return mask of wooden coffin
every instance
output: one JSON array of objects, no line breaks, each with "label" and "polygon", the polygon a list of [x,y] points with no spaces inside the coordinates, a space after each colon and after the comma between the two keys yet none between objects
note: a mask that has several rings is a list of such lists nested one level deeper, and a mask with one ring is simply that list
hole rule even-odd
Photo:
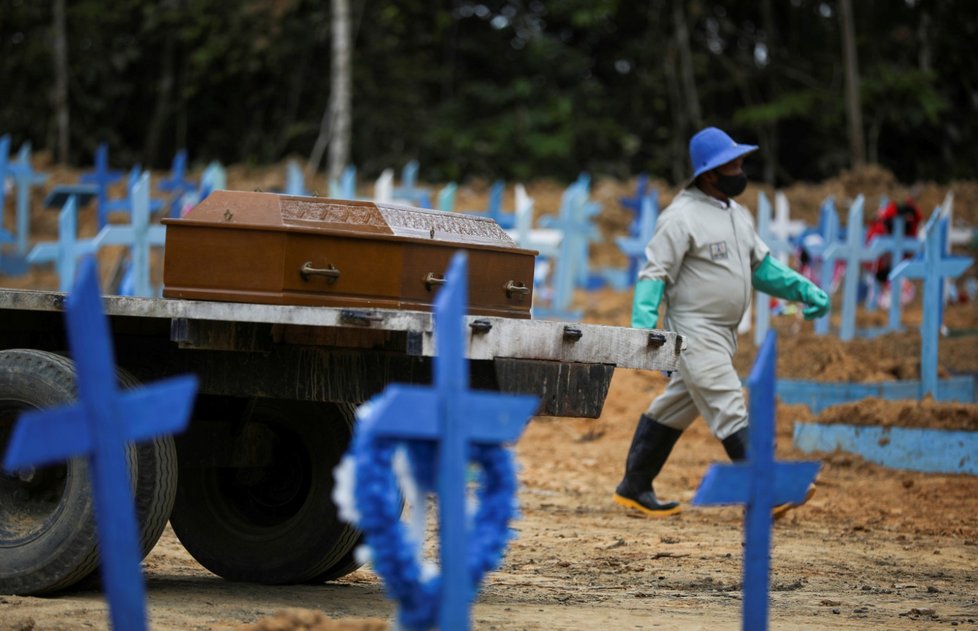
[{"label": "wooden coffin", "polygon": [[381,203],[239,191],[215,191],[181,219],[165,219],[166,229],[163,296],[173,298],[275,304],[363,308],[390,308],[429,311],[451,258],[459,248],[468,251],[470,314],[530,318],[535,251],[521,249],[492,219]]}]

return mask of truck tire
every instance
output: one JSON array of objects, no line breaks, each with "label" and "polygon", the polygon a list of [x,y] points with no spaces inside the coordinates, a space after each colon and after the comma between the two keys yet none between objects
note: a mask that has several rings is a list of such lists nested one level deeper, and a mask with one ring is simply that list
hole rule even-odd
[{"label": "truck tire", "polygon": [[256,400],[241,420],[231,424],[227,440],[231,461],[217,462],[201,457],[209,443],[212,452],[214,437],[201,429],[206,423],[191,422],[190,430],[177,443],[180,481],[171,520],[172,529],[189,553],[208,570],[228,580],[272,584],[306,583],[344,562],[358,540],[360,532],[340,519],[332,500],[333,470],[345,452],[352,433],[352,409],[345,405],[262,399]]},{"label": "truck tire", "polygon": [[[139,536],[142,558],[146,557],[155,546],[166,527],[175,500],[178,474],[175,442],[172,436],[166,435],[136,444],[137,476],[134,495],[136,514],[139,525]],[[117,377],[120,388],[133,389],[141,385],[137,378],[121,367],[117,367]]]},{"label": "truck tire", "polygon": [[[22,595],[48,593],[64,589],[88,575],[97,567],[99,560],[92,494],[87,458],[77,458],[21,474],[0,473],[0,593]],[[0,446],[4,452],[17,418],[23,411],[67,405],[77,400],[76,370],[70,360],[57,354],[29,349],[0,350]],[[136,448],[127,449],[129,470],[135,479]]]}]

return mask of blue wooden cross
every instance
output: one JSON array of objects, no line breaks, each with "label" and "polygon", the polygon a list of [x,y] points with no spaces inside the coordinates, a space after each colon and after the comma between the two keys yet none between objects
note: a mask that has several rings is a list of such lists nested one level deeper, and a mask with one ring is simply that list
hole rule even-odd
[{"label": "blue wooden cross", "polygon": [[860,194],[852,203],[850,207],[845,241],[835,243],[827,247],[824,259],[831,266],[836,259],[844,259],[846,263],[843,290],[843,301],[839,340],[850,341],[855,337],[855,326],[859,284],[862,273],[861,263],[875,260],[878,256],[877,251],[865,243],[865,229],[863,222],[864,197]]},{"label": "blue wooden cross", "polygon": [[166,232],[165,226],[158,224],[150,224],[150,172],[144,172],[130,192],[132,212],[130,225],[115,224],[107,226],[100,231],[95,240],[97,246],[110,245],[125,245],[129,247],[131,255],[131,263],[122,284],[126,289],[120,289],[120,294],[144,297],[152,297],[156,294],[152,287],[150,277],[150,246],[164,247]]},{"label": "blue wooden cross", "polygon": [[286,176],[284,193],[287,195],[306,196],[310,194],[305,185],[305,177],[302,168],[296,160],[292,159],[287,162],[286,169]]},{"label": "blue wooden cross", "polygon": [[638,217],[642,210],[642,206],[644,199],[648,193],[649,183],[649,176],[643,172],[637,177],[635,194],[631,197],[623,196],[619,198],[620,205],[633,212],[633,220],[630,226],[630,232],[634,233],[637,227]]},{"label": "blue wooden cross", "polygon": [[[871,247],[881,255],[889,255],[891,263],[891,270],[903,259],[905,254],[917,254],[921,248],[921,242],[914,236],[907,237],[905,219],[901,216],[896,216],[893,221],[891,234],[875,236],[871,241]],[[877,333],[887,333],[901,330],[901,310],[902,312],[900,282],[890,283],[890,303],[888,307],[888,323]]]},{"label": "blue wooden cross", "polygon": [[14,243],[15,239],[13,235],[6,230],[4,226],[6,187],[7,170],[10,142],[10,136],[7,134],[0,136],[0,246],[6,243]]},{"label": "blue wooden cross", "polygon": [[645,251],[654,234],[659,212],[659,202],[658,191],[653,189],[642,198],[640,209],[635,219],[630,225],[630,235],[616,237],[615,241],[619,251],[627,257],[628,262],[623,279],[612,279],[612,286],[618,289],[624,289],[634,284],[640,267],[644,265],[646,258]]},{"label": "blue wooden cross", "polygon": [[34,171],[31,164],[31,144],[27,141],[21,147],[18,153],[17,161],[7,166],[7,172],[14,180],[17,189],[16,208],[16,253],[23,255],[27,253],[30,228],[30,219],[31,209],[30,205],[31,189],[44,183],[47,179],[47,175]]},{"label": "blue wooden cross", "polygon": [[[112,213],[116,212],[121,213],[131,214],[132,210],[133,191],[140,179],[143,173],[140,164],[136,164],[131,168],[127,177],[127,194],[121,198],[110,200],[107,203],[107,212]],[[150,198],[149,203],[149,211],[151,214],[157,212],[163,208],[164,200],[157,198]]]},{"label": "blue wooden cross", "polygon": [[896,284],[901,278],[914,278],[923,279],[923,323],[920,330],[921,340],[921,396],[937,395],[938,379],[937,373],[939,334],[942,317],[941,305],[943,298],[945,279],[958,277],[973,264],[972,258],[945,256],[945,243],[948,220],[944,218],[927,224],[924,252],[911,260],[904,260],[893,268],[889,275],[890,284]]},{"label": "blue wooden cross", "polygon": [[[764,192],[760,191],[758,195],[757,226],[757,232],[761,239],[769,248],[773,257],[783,261],[792,253],[793,247],[788,239],[772,230],[773,212],[772,206]],[[758,290],[755,294],[755,312],[754,339],[755,345],[760,346],[766,336],[770,326],[771,313],[770,306],[770,298]],[[787,215],[782,221],[787,224]]]},{"label": "blue wooden cross", "polygon": [[27,256],[27,261],[32,264],[54,261],[59,278],[59,291],[68,291],[74,282],[76,266],[79,257],[96,252],[99,246],[99,239],[77,239],[77,199],[73,195],[68,198],[59,215],[59,233],[57,242],[37,243]]},{"label": "blue wooden cross", "polygon": [[404,200],[412,205],[423,208],[431,208],[430,195],[430,190],[423,187],[417,187],[417,176],[419,168],[419,163],[415,160],[411,160],[402,168],[401,181],[401,185],[393,190],[393,196],[395,199]]},{"label": "blue wooden cross", "polygon": [[[819,232],[822,242],[809,247],[809,255],[816,260],[819,279],[819,286],[827,293],[831,293],[836,261],[826,257],[826,250],[838,241],[840,230],[838,214],[835,208],[834,199],[829,197],[820,205]],[[815,334],[820,336],[828,334],[830,325],[830,313],[815,320],[814,326]]]},{"label": "blue wooden cross", "polygon": [[350,164],[343,171],[338,181],[334,180],[330,181],[328,188],[330,197],[336,199],[343,199],[352,200],[356,199],[356,168]]},{"label": "blue wooden cross", "polygon": [[217,190],[224,190],[228,189],[226,169],[216,160],[210,162],[205,168],[200,178],[199,195],[196,202],[198,204],[209,196],[213,192]]},{"label": "blue wooden cross", "polygon": [[454,211],[457,188],[457,183],[453,181],[445,185],[439,192],[437,196],[436,208],[441,211],[450,212]]},{"label": "blue wooden cross", "polygon": [[711,465],[692,501],[694,505],[746,504],[742,628],[746,631],[763,631],[767,630],[772,508],[781,504],[802,502],[819,469],[819,462],[780,462],[774,460],[776,334],[771,330],[762,344],[747,383],[750,390],[750,428],[747,458],[744,462]]},{"label": "blue wooden cross", "polygon": [[507,212],[503,210],[503,199],[505,188],[505,182],[500,179],[494,182],[490,190],[487,208],[487,216],[493,219],[502,229],[507,230],[515,228],[515,212]]},{"label": "blue wooden cross", "polygon": [[109,169],[108,154],[108,147],[106,143],[99,143],[95,153],[95,173],[83,174],[79,180],[83,183],[95,184],[97,188],[97,212],[98,230],[104,228],[107,223],[108,211],[108,187],[122,178],[122,172]]},{"label": "blue wooden cross", "polygon": [[170,206],[169,217],[174,218],[179,218],[184,194],[196,189],[195,184],[186,177],[187,159],[187,153],[185,149],[181,149],[176,153],[172,162],[170,178],[158,182],[157,186],[160,191],[172,194]]},{"label": "blue wooden cross", "polygon": [[369,427],[361,428],[378,436],[398,439],[438,441],[437,488],[439,503],[439,520],[441,572],[441,601],[439,605],[438,628],[446,630],[469,629],[469,606],[474,596],[467,563],[466,491],[467,447],[469,443],[498,444],[516,441],[539,402],[537,397],[470,390],[469,367],[465,355],[466,326],[464,316],[468,298],[467,255],[460,251],[453,258],[446,273],[446,284],[439,292],[435,301],[436,340],[437,356],[434,362],[434,387],[392,385],[372,401]]},{"label": "blue wooden cross", "polygon": [[88,456],[92,475],[92,487],[100,546],[102,579],[109,603],[112,628],[121,631],[146,629],[145,590],[140,568],[141,551],[125,453],[127,443],[149,440],[159,435],[182,431],[188,421],[197,384],[194,376],[184,376],[159,382],[154,385],[120,393],[117,389],[113,349],[107,319],[102,311],[96,263],[92,256],[83,262],[78,282],[66,302],[66,321],[70,350],[77,367],[79,402],[72,406],[24,412],[14,428],[4,462],[4,468],[10,472],[81,456]]}]

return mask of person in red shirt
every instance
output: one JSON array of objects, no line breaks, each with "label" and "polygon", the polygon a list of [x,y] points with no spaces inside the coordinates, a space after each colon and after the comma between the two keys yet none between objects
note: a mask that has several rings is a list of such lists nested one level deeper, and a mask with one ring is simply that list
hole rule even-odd
[{"label": "person in red shirt", "polygon": [[[874,237],[893,234],[894,220],[898,217],[904,218],[905,236],[910,237],[916,236],[922,220],[922,214],[917,206],[911,198],[907,198],[904,202],[899,203],[891,201],[877,213],[876,217],[867,229],[866,236],[866,244],[870,243]],[[888,252],[866,266],[884,289],[881,299],[883,303],[888,299],[888,276],[894,264]]]},{"label": "person in red shirt", "polygon": [[[870,242],[874,237],[892,234],[895,217],[902,216],[905,223],[905,236],[911,237],[916,235],[922,219],[922,214],[912,199],[908,199],[901,203],[891,201],[882,209],[878,211],[877,216],[867,229],[866,236],[866,243]],[[888,253],[871,263],[873,272],[878,282],[885,283],[893,264]]]}]

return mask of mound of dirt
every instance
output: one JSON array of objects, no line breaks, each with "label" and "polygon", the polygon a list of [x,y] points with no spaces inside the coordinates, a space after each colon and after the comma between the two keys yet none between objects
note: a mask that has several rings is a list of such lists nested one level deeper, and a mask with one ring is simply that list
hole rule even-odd
[{"label": "mound of dirt", "polygon": [[250,624],[243,625],[236,627],[234,631],[387,631],[390,627],[387,622],[379,619],[342,619],[338,620],[330,619],[321,611],[301,608],[288,608]]},{"label": "mound of dirt", "polygon": [[919,401],[890,401],[872,398],[858,402],[834,406],[823,411],[816,419],[817,423],[830,424],[867,425],[889,427],[922,428],[971,431],[978,431],[978,404],[969,404],[949,402],[938,402],[929,397]]}]

